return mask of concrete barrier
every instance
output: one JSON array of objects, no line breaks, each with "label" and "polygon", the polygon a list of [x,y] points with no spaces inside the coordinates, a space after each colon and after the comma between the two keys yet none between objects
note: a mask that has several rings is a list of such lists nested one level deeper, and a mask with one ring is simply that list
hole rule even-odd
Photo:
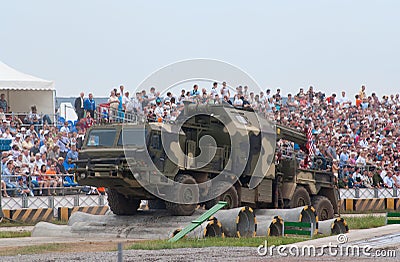
[{"label": "concrete barrier", "polygon": [[262,209],[256,210],[256,213],[257,217],[260,216],[277,216],[281,217],[284,221],[285,222],[297,222],[312,223],[313,225],[313,234],[317,234],[318,230],[318,218],[317,214],[315,210],[312,206],[302,206],[304,207],[300,207],[289,209]]},{"label": "concrete barrier", "polygon": [[87,206],[85,207],[79,206],[75,207],[71,207],[73,208],[65,207],[59,207],[58,210],[58,220],[63,221],[68,221],[72,214],[76,212],[80,212],[95,215],[104,215],[108,212],[109,208],[108,206]]},{"label": "concrete barrier", "polygon": [[385,202],[386,202],[384,198],[372,198],[368,199],[354,199],[354,211],[364,212],[365,211],[378,211],[385,210],[386,206],[385,207]]},{"label": "concrete barrier", "polygon": [[37,209],[21,209],[11,210],[10,214],[12,220],[29,223],[36,223],[42,221],[50,221],[54,219],[53,208],[39,208]]},{"label": "concrete barrier", "polygon": [[267,216],[257,215],[257,236],[282,236],[283,232],[283,220],[281,217],[277,216],[271,217],[272,216]]},{"label": "concrete barrier", "polygon": [[349,229],[349,228],[346,221],[342,218],[333,218],[335,219],[331,219],[322,221],[319,222],[318,234],[319,233],[327,235],[334,235],[348,233]]},{"label": "concrete barrier", "polygon": [[223,231],[226,237],[252,237],[256,235],[257,227],[257,221],[255,215],[253,211],[250,207],[241,207],[227,210],[220,210],[213,216],[221,222]]}]

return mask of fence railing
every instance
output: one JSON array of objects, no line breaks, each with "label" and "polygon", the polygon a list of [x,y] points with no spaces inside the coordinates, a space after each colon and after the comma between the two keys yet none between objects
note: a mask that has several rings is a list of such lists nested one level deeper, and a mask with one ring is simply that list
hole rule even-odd
[{"label": "fence railing", "polygon": [[361,199],[368,198],[396,198],[400,197],[400,189],[394,188],[393,189],[387,188],[353,188],[351,189],[339,189],[341,199],[352,199],[363,198]]},{"label": "fence railing", "polygon": [[142,114],[138,114],[134,112],[123,111],[110,108],[108,104],[99,104],[101,105],[97,106],[95,111],[94,112],[94,116],[92,116],[94,119],[96,124],[117,123],[133,123],[135,124],[144,123],[148,120],[146,116]]},{"label": "fence railing", "polygon": [[64,207],[87,206],[103,206],[108,205],[107,198],[103,195],[87,195],[80,194],[76,195],[54,196],[41,196],[27,197],[26,195],[21,197],[16,197],[2,198],[2,209],[11,209],[29,208],[33,209],[38,208],[53,208]]}]

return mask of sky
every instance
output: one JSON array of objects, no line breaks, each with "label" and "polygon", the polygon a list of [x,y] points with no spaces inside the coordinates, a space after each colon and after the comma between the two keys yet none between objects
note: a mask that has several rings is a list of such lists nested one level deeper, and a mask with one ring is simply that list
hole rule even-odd
[{"label": "sky", "polygon": [[352,96],[359,91],[361,85],[366,85],[368,93],[375,92],[382,94],[400,93],[400,1],[371,0],[355,1],[342,0],[266,1],[205,0],[201,1],[170,0],[166,1],[130,1],[74,0],[62,1],[46,0],[24,1],[20,0],[8,1],[2,0],[0,6],[0,60],[18,70],[42,78],[55,81],[57,96],[76,96],[81,92],[93,92],[95,96],[106,96],[113,87],[123,84],[127,90],[133,91],[149,74],[168,64],[191,58],[209,58],[224,61],[241,68],[254,78],[262,88],[275,90],[279,87],[284,94],[297,92],[299,88],[313,85],[315,90],[323,90],[327,95],[345,90]]}]

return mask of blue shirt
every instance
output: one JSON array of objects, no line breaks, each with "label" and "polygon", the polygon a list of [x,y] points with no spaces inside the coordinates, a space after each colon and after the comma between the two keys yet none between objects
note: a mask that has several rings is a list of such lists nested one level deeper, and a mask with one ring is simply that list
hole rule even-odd
[{"label": "blue shirt", "polygon": [[7,167],[3,169],[2,180],[6,183],[11,183],[12,172],[11,174],[11,172]]},{"label": "blue shirt", "polygon": [[78,153],[79,152],[70,150],[67,154],[67,159],[77,160],[78,158]]},{"label": "blue shirt", "polygon": [[84,100],[84,109],[87,110],[94,111],[96,107],[96,105],[94,99],[91,100],[88,98]]},{"label": "blue shirt", "polygon": [[201,93],[197,90],[196,92],[196,90],[192,90],[190,94],[193,96],[201,95],[199,94]]},{"label": "blue shirt", "polygon": [[121,110],[123,109],[122,96],[121,94],[118,98],[119,100],[118,110],[122,111]]},{"label": "blue shirt", "polygon": [[340,157],[339,166],[342,167],[347,164],[347,163],[349,159],[349,155],[342,152],[340,155]]}]

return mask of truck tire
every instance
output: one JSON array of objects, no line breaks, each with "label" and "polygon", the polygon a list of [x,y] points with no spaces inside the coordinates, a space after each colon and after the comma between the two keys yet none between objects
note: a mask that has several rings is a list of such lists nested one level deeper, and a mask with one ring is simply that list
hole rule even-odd
[{"label": "truck tire", "polygon": [[[205,209],[210,209],[220,201],[224,201],[228,203],[228,205],[223,209],[228,209],[235,208],[239,206],[239,197],[236,188],[232,185],[227,191],[223,193],[219,196],[206,202],[205,203]],[[229,183],[225,182],[221,182],[221,181],[216,183],[216,184],[212,186],[212,190],[215,192],[221,192],[223,188],[227,188]]]},{"label": "truck tire", "polygon": [[311,204],[310,196],[308,192],[305,188],[301,186],[297,186],[293,195],[290,201],[289,202],[289,208],[294,208]]},{"label": "truck tire", "polygon": [[[181,216],[189,216],[193,214],[197,206],[197,203],[193,204],[182,204],[174,203],[166,201],[166,203],[165,201],[166,208],[172,215]],[[187,190],[183,191],[179,190],[175,190],[176,198],[183,202],[186,198],[191,198],[190,201],[194,198],[198,201],[199,197],[199,191],[198,189],[193,191],[187,188]],[[174,180],[182,184],[196,184],[196,180],[191,176],[190,175],[186,175],[178,174],[175,178]]]},{"label": "truck tire", "polygon": [[117,215],[132,215],[136,213],[138,208],[140,204],[140,200],[131,198],[128,198],[123,195],[112,189],[109,189],[107,193],[108,195],[108,204],[112,212]]},{"label": "truck tire", "polygon": [[319,221],[321,221],[330,219],[334,218],[334,211],[333,206],[329,199],[327,197],[323,196],[316,196],[312,197],[312,205],[315,209],[317,213]]},{"label": "truck tire", "polygon": [[156,210],[166,209],[166,206],[165,201],[164,201],[160,199],[155,199],[157,200],[150,200],[148,201],[148,205],[149,209],[158,209]]}]

